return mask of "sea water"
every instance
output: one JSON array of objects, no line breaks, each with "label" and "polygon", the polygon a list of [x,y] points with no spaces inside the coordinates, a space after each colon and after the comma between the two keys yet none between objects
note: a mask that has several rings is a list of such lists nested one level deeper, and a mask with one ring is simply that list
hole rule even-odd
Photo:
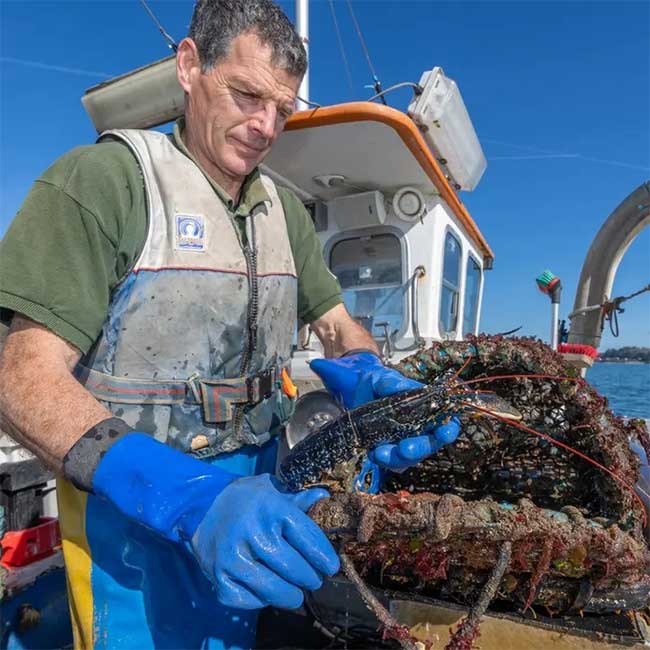
[{"label": "sea water", "polygon": [[610,407],[616,415],[650,419],[650,364],[599,362],[587,371],[586,380],[592,384],[600,394],[608,398]]}]

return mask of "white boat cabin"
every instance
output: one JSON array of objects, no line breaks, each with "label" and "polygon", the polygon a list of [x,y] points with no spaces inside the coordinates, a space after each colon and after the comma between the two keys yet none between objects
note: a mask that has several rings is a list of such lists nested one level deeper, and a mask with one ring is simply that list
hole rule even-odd
[{"label": "white boat cabin", "polygon": [[[409,116],[391,108],[363,101],[302,112],[293,117],[265,163],[277,182],[292,187],[312,212],[326,262],[341,283],[348,312],[373,334],[389,358],[397,357],[433,340],[458,339],[478,332],[484,271],[492,266],[493,253],[443,173],[419,131]],[[312,340],[307,346],[304,339],[298,342],[318,354],[319,348]]]}]

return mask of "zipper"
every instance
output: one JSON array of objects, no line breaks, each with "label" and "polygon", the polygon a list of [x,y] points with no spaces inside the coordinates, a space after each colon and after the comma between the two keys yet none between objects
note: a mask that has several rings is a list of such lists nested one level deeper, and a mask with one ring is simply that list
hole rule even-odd
[{"label": "zipper", "polygon": [[[240,376],[246,376],[249,371],[251,359],[257,345],[257,338],[259,303],[259,291],[257,273],[257,253],[254,216],[251,212],[248,218],[250,219],[250,235],[242,249],[246,260],[249,285],[249,296],[247,312],[247,322],[248,334],[240,368]],[[235,434],[239,433],[243,419],[245,405],[235,407],[233,418],[233,429]]]}]

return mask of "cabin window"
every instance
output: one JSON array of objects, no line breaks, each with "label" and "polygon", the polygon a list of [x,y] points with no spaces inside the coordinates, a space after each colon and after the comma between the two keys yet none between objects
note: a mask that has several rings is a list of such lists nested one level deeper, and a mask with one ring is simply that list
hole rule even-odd
[{"label": "cabin window", "polygon": [[367,236],[343,239],[332,246],[330,256],[330,268],[338,278],[342,288],[344,301],[349,313],[374,336],[379,339],[384,338],[385,328],[377,323],[388,323],[388,330],[391,335],[401,330],[404,321],[405,303],[405,286],[402,280],[402,249],[400,241],[394,234],[377,234]]},{"label": "cabin window", "polygon": [[445,240],[444,251],[440,309],[440,328],[442,334],[451,334],[455,333],[457,326],[458,306],[460,275],[461,251],[460,242],[451,232],[447,232]]},{"label": "cabin window", "polygon": [[470,254],[467,263],[464,299],[463,322],[463,336],[475,333],[478,317],[478,309],[482,271],[480,265]]}]

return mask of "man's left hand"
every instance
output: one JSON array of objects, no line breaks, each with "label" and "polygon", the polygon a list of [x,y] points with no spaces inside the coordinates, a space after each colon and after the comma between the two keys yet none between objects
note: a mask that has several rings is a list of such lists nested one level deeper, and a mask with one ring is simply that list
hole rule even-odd
[{"label": "man's left hand", "polygon": [[[348,409],[352,409],[377,399],[405,391],[421,388],[425,385],[408,378],[397,371],[384,366],[378,356],[370,352],[359,352],[335,359],[318,359],[311,362],[310,367],[320,377],[326,389]],[[423,434],[403,439],[397,444],[383,444],[368,453],[368,458],[382,467],[398,473],[415,465],[447,444],[454,442],[460,433],[460,422],[454,415],[448,422],[430,425]]]}]

